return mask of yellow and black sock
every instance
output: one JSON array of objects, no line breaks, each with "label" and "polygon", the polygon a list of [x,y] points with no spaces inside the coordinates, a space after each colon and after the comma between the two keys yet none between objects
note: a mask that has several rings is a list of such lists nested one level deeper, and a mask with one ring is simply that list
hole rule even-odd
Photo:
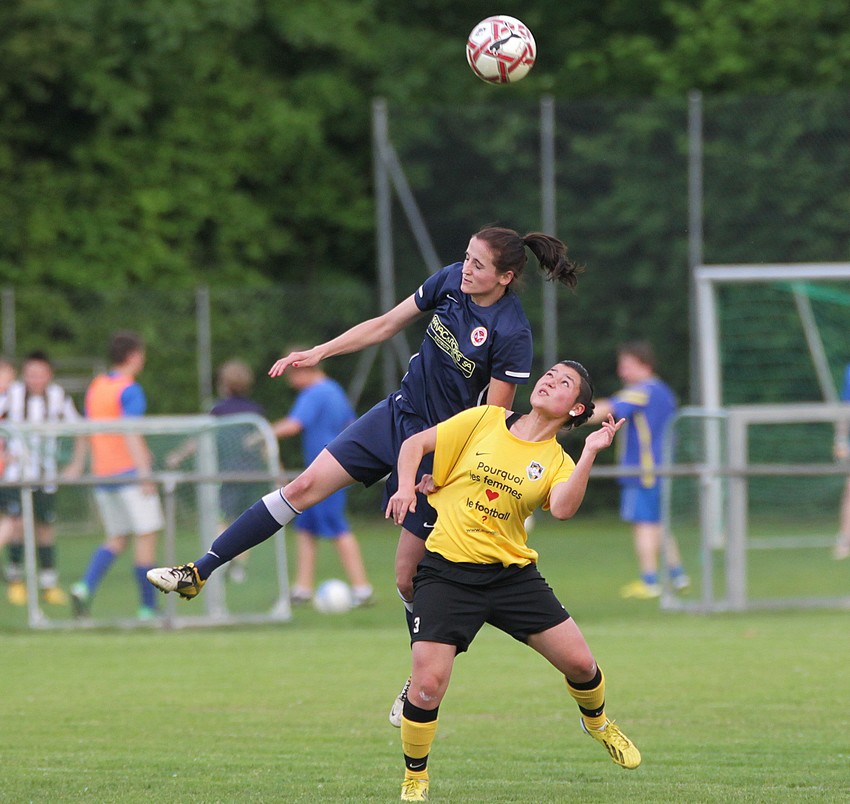
[{"label": "yellow and black sock", "polygon": [[437,727],[439,706],[432,710],[425,710],[414,705],[407,699],[404,704],[401,728],[401,737],[406,769],[405,774],[406,779],[428,779],[427,763]]},{"label": "yellow and black sock", "polygon": [[601,669],[597,666],[596,673],[593,679],[587,682],[576,682],[566,679],[568,691],[578,704],[584,723],[588,730],[603,728],[606,721],[605,708],[605,679]]}]

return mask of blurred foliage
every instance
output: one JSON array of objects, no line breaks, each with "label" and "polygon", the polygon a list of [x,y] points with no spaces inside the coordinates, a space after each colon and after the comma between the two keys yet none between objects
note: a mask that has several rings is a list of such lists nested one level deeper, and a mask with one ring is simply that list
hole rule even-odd
[{"label": "blurred foliage", "polygon": [[[194,365],[191,290],[202,283],[215,295],[214,362],[244,351],[259,370],[291,340],[312,342],[376,312],[370,101],[377,96],[388,98],[392,136],[443,261],[459,259],[471,231],[496,220],[522,230],[539,229],[538,98],[549,93],[557,100],[558,231],[588,270],[575,297],[559,292],[564,348],[613,378],[613,348],[623,337],[649,336],[657,345],[665,371],[680,393],[688,391],[686,92],[698,88],[706,95],[705,257],[710,261],[847,259],[850,21],[844,0],[757,0],[573,1],[545,0],[514,11],[536,34],[540,58],[531,75],[515,87],[495,88],[474,79],[464,61],[464,36],[493,9],[489,2],[330,0],[5,0],[0,15],[0,284],[38,292],[35,306],[23,296],[16,313],[19,346],[46,338],[56,354],[100,355],[111,326],[133,319],[162,361],[160,378],[169,409],[197,409],[198,399],[185,367]],[[425,272],[409,237],[400,233],[398,295],[412,292]],[[535,278],[527,278],[526,301],[535,328],[540,324]],[[164,302],[163,291],[190,291]],[[116,315],[105,314],[107,293]]]}]

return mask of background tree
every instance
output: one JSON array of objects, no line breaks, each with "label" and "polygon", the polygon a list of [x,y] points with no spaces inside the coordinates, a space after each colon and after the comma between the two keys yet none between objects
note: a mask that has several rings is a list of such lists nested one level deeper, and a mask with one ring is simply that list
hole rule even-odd
[{"label": "background tree", "polygon": [[[188,349],[190,302],[139,295],[211,285],[229,303],[215,334],[222,342],[249,350],[258,366],[292,337],[283,328],[292,322],[302,334],[334,331],[349,317],[375,312],[370,107],[375,95],[390,102],[392,133],[443,260],[455,260],[471,229],[495,219],[526,230],[539,227],[537,103],[541,93],[552,93],[558,106],[559,230],[588,269],[578,296],[560,301],[571,323],[595,335],[586,346],[595,364],[612,368],[613,344],[639,327],[658,344],[668,373],[682,395],[688,389],[684,107],[688,89],[702,89],[706,105],[706,258],[710,260],[847,259],[847,90],[850,85],[850,20],[842,0],[652,1],[647,3],[544,0],[516,11],[535,33],[540,57],[530,77],[516,86],[497,89],[473,78],[465,63],[462,43],[474,24],[493,10],[484,2],[357,0],[294,3],[277,0],[7,0],[0,10],[0,282],[19,291],[18,329],[28,338],[48,338],[53,351],[92,354],[112,319],[108,295],[130,287],[140,302],[118,305],[117,319],[144,311],[148,340],[162,340],[163,411],[198,407],[179,355]],[[421,282],[423,267],[407,236],[399,236],[400,294]],[[253,293],[248,304],[232,291]]]}]

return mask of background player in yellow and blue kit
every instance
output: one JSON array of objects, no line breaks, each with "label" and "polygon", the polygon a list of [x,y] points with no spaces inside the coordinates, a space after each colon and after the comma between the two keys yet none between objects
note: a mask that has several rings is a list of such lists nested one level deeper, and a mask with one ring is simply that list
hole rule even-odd
[{"label": "background player in yellow and blue kit", "polygon": [[[605,679],[579,629],[537,569],[537,552],[528,546],[524,520],[536,507],[548,508],[558,520],[573,517],[584,498],[590,470],[597,453],[610,445],[623,420],[617,422],[609,415],[600,429],[588,436],[577,464],[565,453],[555,437],[563,426],[577,427],[593,413],[592,386],[586,370],[574,361],[561,361],[539,378],[530,397],[531,412],[520,416],[490,405],[468,410],[406,440],[398,458],[398,490],[390,500],[385,513],[399,523],[417,504],[417,491],[432,491],[429,499],[439,514],[414,580],[412,673],[402,718],[401,735],[406,769],[401,800],[426,800],[428,791],[428,757],[436,731],[439,706],[447,689],[456,654],[465,651],[483,625],[488,622],[536,650],[564,675],[569,692],[579,705],[582,728],[606,748],[614,762],[628,769],[640,765],[640,751],[605,715]],[[423,457],[433,453],[433,474],[417,483],[417,470]]]},{"label": "background player in yellow and blue kit", "polygon": [[[620,478],[621,490],[620,516],[622,520],[632,524],[635,551],[638,561],[640,578],[622,587],[621,595],[626,598],[649,599],[659,597],[661,592],[658,569],[662,540],[661,481],[654,468],[663,463],[663,444],[670,422],[678,408],[673,390],[655,374],[655,358],[651,345],[643,340],[621,344],[617,352],[617,373],[625,387],[609,399],[599,400],[591,423],[600,422],[611,413],[616,418],[626,418],[625,448],[620,452],[620,466],[640,470],[639,474]],[[666,555],[667,568],[673,588],[683,592],[690,584],[683,568],[678,544],[672,534],[667,534]]]}]

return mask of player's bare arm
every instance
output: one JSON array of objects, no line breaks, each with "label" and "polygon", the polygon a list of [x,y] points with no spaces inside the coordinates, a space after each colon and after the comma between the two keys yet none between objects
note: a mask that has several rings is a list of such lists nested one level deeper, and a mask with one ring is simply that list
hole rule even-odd
[{"label": "player's bare arm", "polygon": [[419,310],[412,295],[382,315],[357,324],[331,340],[307,350],[293,352],[275,362],[267,374],[272,377],[279,377],[290,365],[307,366],[314,366],[324,359],[336,355],[351,353],[388,340],[411,323],[425,314]]},{"label": "player's bare arm", "polygon": [[385,514],[386,518],[395,520],[396,524],[401,524],[408,512],[416,510],[416,497],[417,487],[416,474],[423,456],[434,451],[436,447],[436,426],[407,438],[403,443],[399,453],[398,464],[398,489],[389,500]]},{"label": "player's bare arm", "polygon": [[588,419],[586,423],[591,425],[596,424],[600,424],[613,414],[613,404],[611,400],[606,398],[607,399],[599,399],[595,401],[595,407],[593,415]]},{"label": "player's bare arm", "polygon": [[608,414],[601,427],[587,436],[581,455],[572,474],[567,481],[557,484],[550,493],[550,512],[556,518],[562,520],[568,519],[575,515],[584,499],[591,468],[598,453],[610,446],[616,433],[624,424],[625,418],[615,422],[612,415]]},{"label": "player's bare arm", "polygon": [[491,377],[486,399],[487,404],[499,406],[510,410],[514,400],[516,390],[516,384],[499,379]]}]

